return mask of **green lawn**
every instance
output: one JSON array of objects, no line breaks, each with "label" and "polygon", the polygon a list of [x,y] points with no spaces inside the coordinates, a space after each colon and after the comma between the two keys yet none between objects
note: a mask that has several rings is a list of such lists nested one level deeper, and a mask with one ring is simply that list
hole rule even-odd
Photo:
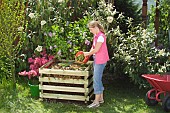
[{"label": "green lawn", "polygon": [[164,112],[161,107],[161,103],[160,102],[157,106],[149,107],[147,106],[144,101],[145,95],[148,90],[144,89],[140,89],[136,86],[129,82],[130,81],[126,78],[112,79],[111,80],[112,76],[106,76],[105,74],[104,78],[105,78],[104,82],[105,90],[105,102],[103,105],[102,103],[100,107],[93,109],[95,108],[90,109],[86,107],[88,105],[83,102],[71,102],[66,101],[62,102],[62,101],[59,102],[55,100],[52,100],[48,102],[46,101],[40,101],[39,99],[35,99],[31,98],[29,93],[29,89],[27,85],[23,83],[17,86],[19,90],[18,97],[18,98],[9,99],[6,107],[0,108],[0,113],[51,113],[164,113]]}]

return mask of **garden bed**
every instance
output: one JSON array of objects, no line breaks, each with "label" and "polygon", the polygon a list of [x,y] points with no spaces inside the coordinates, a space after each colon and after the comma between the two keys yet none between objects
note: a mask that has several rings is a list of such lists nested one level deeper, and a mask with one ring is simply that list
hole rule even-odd
[{"label": "garden bed", "polygon": [[52,60],[41,67],[39,70],[40,75],[39,79],[40,85],[39,83],[40,93],[40,98],[44,99],[54,99],[71,100],[84,101],[85,103],[88,101],[89,101],[93,94],[93,90],[92,81],[93,83],[92,76],[92,61],[88,61],[87,64],[81,64],[77,63],[74,61],[68,61],[64,60],[60,61]]}]

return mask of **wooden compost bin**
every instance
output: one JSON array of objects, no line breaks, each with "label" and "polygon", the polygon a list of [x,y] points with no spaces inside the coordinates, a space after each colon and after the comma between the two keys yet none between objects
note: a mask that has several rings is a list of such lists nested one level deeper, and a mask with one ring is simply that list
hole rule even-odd
[{"label": "wooden compost bin", "polygon": [[52,60],[44,65],[40,68],[39,69],[40,76],[39,79],[40,85],[39,83],[40,94],[40,98],[45,99],[55,99],[70,100],[83,101],[86,103],[88,102],[93,95],[93,88],[92,81],[93,83],[92,72],[92,67],[93,61],[88,61],[84,69],[79,70],[79,69],[74,70],[70,70],[60,69],[51,68],[52,65],[55,65],[59,63],[68,63],[77,64],[73,61],[68,61],[64,60],[60,61]]}]

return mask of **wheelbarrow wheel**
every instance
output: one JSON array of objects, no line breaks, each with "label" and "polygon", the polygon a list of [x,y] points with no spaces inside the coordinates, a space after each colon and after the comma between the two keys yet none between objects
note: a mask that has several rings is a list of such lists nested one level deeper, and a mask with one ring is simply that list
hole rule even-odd
[{"label": "wheelbarrow wheel", "polygon": [[147,92],[145,98],[145,103],[149,106],[154,106],[158,104],[158,101],[155,99],[150,99],[149,96],[150,93],[150,97],[155,98],[156,96],[156,91],[152,91],[154,90],[150,91],[152,90],[149,91]]},{"label": "wheelbarrow wheel", "polygon": [[163,111],[169,112],[170,110],[170,95],[166,95],[163,100],[162,103],[162,108],[165,110]]}]

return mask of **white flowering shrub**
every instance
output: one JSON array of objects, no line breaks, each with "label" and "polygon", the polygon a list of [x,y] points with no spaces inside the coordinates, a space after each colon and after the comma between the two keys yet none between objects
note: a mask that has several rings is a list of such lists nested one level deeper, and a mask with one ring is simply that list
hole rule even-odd
[{"label": "white flowering shrub", "polygon": [[[154,40],[157,38],[154,29],[148,29],[150,30],[144,29],[140,26],[142,25],[133,26],[133,19],[129,17],[125,18],[123,14],[122,13],[117,11],[112,4],[106,4],[104,0],[99,1],[99,7],[86,13],[88,17],[92,19],[99,20],[105,28],[105,32],[107,36],[107,43],[109,51],[110,59],[110,60],[107,65],[106,69],[115,74],[113,75],[116,76],[129,76],[133,82],[143,87],[149,86],[146,80],[145,80],[140,76],[143,74],[150,73],[154,74],[155,73],[164,73],[170,70],[169,60],[170,56],[169,52],[165,49],[159,48],[155,48],[154,44]],[[128,28],[126,33],[121,30],[121,21],[125,21]]]},{"label": "white flowering shrub", "polygon": [[115,51],[113,59],[116,59],[117,62],[115,63],[123,62],[123,67],[124,67],[122,71],[130,77],[134,82],[135,83],[145,87],[147,86],[146,80],[143,80],[141,76],[143,74],[152,74],[161,73],[159,74],[165,73],[170,70],[169,60],[170,56],[169,52],[166,50],[158,47],[157,49],[154,45],[154,40],[156,37],[156,33],[154,32],[150,32],[146,29],[141,28],[143,27],[138,26],[131,29],[130,29],[128,33],[122,37],[119,37],[119,44],[117,47],[117,51]]}]

